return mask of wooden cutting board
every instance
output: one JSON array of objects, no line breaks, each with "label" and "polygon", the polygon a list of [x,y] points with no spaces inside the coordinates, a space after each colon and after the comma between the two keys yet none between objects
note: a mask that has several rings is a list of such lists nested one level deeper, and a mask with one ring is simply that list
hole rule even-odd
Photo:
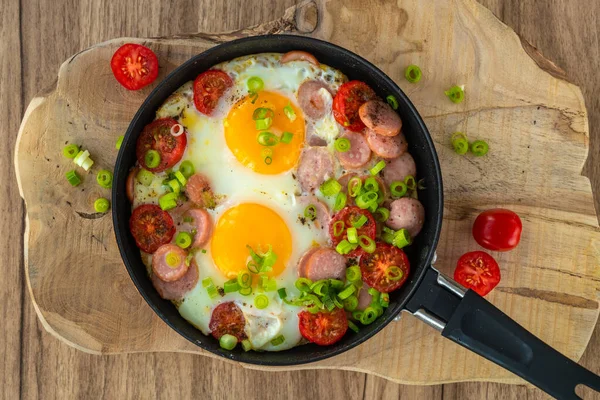
[{"label": "wooden cutting board", "polygon": [[[394,79],[411,98],[429,126],[441,161],[445,186],[445,214],[436,267],[451,276],[457,258],[464,252],[479,249],[469,233],[472,222],[479,211],[501,205],[521,214],[525,230],[520,246],[510,253],[494,254],[502,269],[502,282],[487,298],[517,321],[570,358],[580,359],[599,316],[600,234],[588,179],[579,175],[588,153],[589,132],[586,109],[580,90],[566,80],[563,73],[474,0],[457,0],[377,2],[333,0],[325,2],[305,2],[287,10],[279,20],[227,34],[196,34],[146,39],[122,38],[100,44],[76,54],[62,65],[55,86],[33,99],[24,116],[16,146],[15,163],[21,196],[26,202],[25,264],[28,287],[39,317],[47,331],[68,344],[90,353],[105,354],[134,352],[179,351],[215,357],[191,344],[165,325],[146,304],[130,280],[117,249],[110,215],[93,214],[93,199],[110,194],[95,183],[95,170],[113,167],[117,153],[113,146],[152,87],[136,92],[126,91],[115,82],[108,63],[114,51],[125,42],[145,43],[157,53],[161,67],[159,80],[187,59],[216,44],[248,35],[288,32],[313,36],[341,45],[370,60]],[[470,380],[521,383],[518,377],[442,338],[439,333],[406,314],[369,341],[341,355],[317,363],[290,368],[325,368],[364,371],[402,383],[432,384]],[[60,154],[66,141],[82,144],[93,154],[96,165],[78,189],[70,188],[63,175],[74,166]],[[481,158],[455,156],[448,139],[455,130],[489,141],[491,153]],[[466,85],[466,102],[456,105],[447,100],[442,91],[455,84]],[[405,66],[420,64],[425,78],[414,86],[402,78]]]}]

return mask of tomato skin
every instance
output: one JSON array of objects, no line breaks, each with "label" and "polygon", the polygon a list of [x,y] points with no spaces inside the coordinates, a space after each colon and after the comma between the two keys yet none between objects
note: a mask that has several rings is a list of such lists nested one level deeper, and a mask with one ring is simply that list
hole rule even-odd
[{"label": "tomato skin", "polygon": [[[136,149],[136,156],[139,163],[142,167],[152,172],[161,172],[172,167],[182,159],[187,143],[187,137],[185,132],[179,136],[175,137],[170,132],[171,127],[179,122],[169,117],[156,120],[145,126],[137,140]],[[145,159],[146,151],[153,149],[159,152],[161,159],[159,165],[153,169],[146,166]]]},{"label": "tomato skin", "polygon": [[147,253],[153,253],[161,246],[170,242],[176,230],[172,217],[165,211],[156,205],[146,204],[140,206],[133,210],[129,223],[131,232],[135,240],[138,247],[143,251]]},{"label": "tomato skin", "polygon": [[226,302],[218,305],[212,312],[211,319],[209,323],[209,328],[211,331],[212,336],[218,339],[225,334],[230,334],[236,337],[240,342],[248,337],[247,336],[244,330],[245,324],[245,319],[243,314],[239,307],[234,302]]},{"label": "tomato skin", "polygon": [[198,75],[199,76],[194,80],[193,89],[193,97],[195,106],[197,110],[206,115],[210,115],[216,106],[220,98],[228,88],[233,87],[233,82],[227,73],[219,70],[208,70]]},{"label": "tomato skin", "polygon": [[308,311],[303,311],[299,313],[299,328],[303,337],[309,341],[318,345],[325,346],[333,344],[341,340],[348,328],[348,323],[346,313],[343,309],[337,308],[330,312],[323,311],[313,314]]},{"label": "tomato skin", "polygon": [[111,60],[111,67],[113,74],[118,82],[124,87],[129,90],[138,90],[150,84],[157,78],[159,66],[157,57],[153,51],[147,47],[138,44],[128,43],[120,47],[114,54]]},{"label": "tomato skin", "polygon": [[362,104],[376,97],[375,92],[365,83],[357,80],[353,80],[342,85],[339,89],[334,98],[332,107],[334,117],[339,124],[350,131],[359,132],[363,130],[365,126],[358,114],[358,110]]},{"label": "tomato skin", "polygon": [[[336,237],[334,234],[334,223],[341,220],[345,222],[345,229],[351,227],[352,227],[351,221],[356,219],[363,215],[367,217],[367,222],[362,227],[357,229],[358,236],[365,235],[374,240],[376,235],[376,223],[374,218],[368,210],[361,209],[356,206],[347,206],[334,215],[330,221],[329,232],[334,247],[344,239],[347,239],[347,234],[345,230],[342,235]],[[361,246],[347,254],[348,257],[357,257],[363,254]]]},{"label": "tomato skin", "polygon": [[[408,258],[403,250],[389,244],[381,242],[377,242],[376,249],[373,253],[364,253],[361,258],[359,264],[361,271],[363,282],[383,293],[389,293],[401,287],[406,281],[410,272],[410,264]],[[393,281],[386,278],[386,273],[387,267],[395,266],[399,267],[403,274],[402,278],[396,281]]]},{"label": "tomato skin", "polygon": [[479,245],[489,250],[496,251],[508,251],[513,249],[519,244],[522,231],[522,224],[521,220],[517,214],[510,210],[498,208],[488,210],[480,213],[474,222],[472,232],[475,239]]},{"label": "tomato skin", "polygon": [[482,251],[474,251],[466,253],[459,258],[456,269],[454,273],[454,280],[466,287],[473,290],[480,295],[484,296],[497,286],[501,278],[500,270],[498,264],[492,256]]}]

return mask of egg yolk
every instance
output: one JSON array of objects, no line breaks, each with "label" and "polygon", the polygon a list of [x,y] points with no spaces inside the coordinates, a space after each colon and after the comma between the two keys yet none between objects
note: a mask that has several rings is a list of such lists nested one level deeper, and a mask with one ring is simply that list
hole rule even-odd
[{"label": "egg yolk", "polygon": [[[258,173],[265,174],[278,174],[289,170],[295,166],[302,150],[305,134],[305,125],[302,113],[288,98],[275,92],[261,91],[253,105],[251,96],[244,97],[233,106],[224,122],[225,137],[227,145],[240,163]],[[266,131],[281,137],[284,132],[291,132],[293,136],[290,143],[280,142],[273,146],[267,146],[272,151],[272,162],[268,165],[264,159],[264,151],[265,147],[258,142],[258,136],[261,131],[257,130],[253,115],[257,108],[267,108],[273,111],[272,125]],[[284,114],[284,109],[289,104],[295,112],[296,117],[293,122]]]},{"label": "egg yolk", "polygon": [[278,275],[284,270],[292,251],[292,241],[289,229],[281,217],[271,209],[261,205],[252,203],[244,203],[228,209],[219,219],[215,227],[211,242],[211,253],[214,262],[224,275],[230,279],[236,277],[240,271],[247,271],[247,265],[250,255],[247,245],[257,252],[266,252],[272,245],[272,250],[277,256],[277,260],[268,275],[273,277]]}]

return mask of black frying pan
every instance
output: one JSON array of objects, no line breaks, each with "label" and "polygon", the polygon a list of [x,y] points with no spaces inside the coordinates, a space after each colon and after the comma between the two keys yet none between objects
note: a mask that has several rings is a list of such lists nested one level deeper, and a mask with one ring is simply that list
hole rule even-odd
[{"label": "black frying pan", "polygon": [[[504,367],[558,398],[578,398],[573,389],[581,383],[600,391],[600,378],[549,347],[473,291],[465,289],[431,267],[442,224],[443,192],[440,167],[435,148],[425,125],[412,103],[394,82],[371,63],[349,51],[324,41],[299,36],[278,35],[255,37],[232,41],[212,48],[194,57],[173,71],[151,93],[134,117],[127,131],[116,162],[112,197],[115,234],[122,257],[133,282],[153,310],[172,328],[191,342],[213,353],[235,361],[270,366],[303,364],[327,358],[351,349],[373,336],[405,310],[440,331],[442,335]],[[128,226],[131,208],[125,192],[127,174],[136,161],[135,152],[136,141],[144,126],[154,119],[156,110],[172,92],[215,64],[244,55],[267,52],[286,52],[292,50],[304,50],[313,54],[321,62],[342,71],[350,78],[365,81],[383,98],[392,93],[399,101],[399,110],[410,151],[416,162],[419,179],[424,178],[427,188],[418,194],[426,210],[426,219],[422,231],[407,251],[411,264],[411,276],[402,288],[391,294],[390,305],[382,316],[356,334],[351,332],[335,345],[324,347],[310,344],[279,352],[245,352],[238,348],[233,351],[222,350],[217,340],[206,336],[181,317],[174,305],[160,297],[150,281]]]}]

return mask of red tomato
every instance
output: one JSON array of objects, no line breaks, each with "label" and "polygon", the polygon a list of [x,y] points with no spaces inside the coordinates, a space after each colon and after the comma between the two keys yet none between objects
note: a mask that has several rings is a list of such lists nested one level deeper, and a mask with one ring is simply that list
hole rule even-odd
[{"label": "red tomato", "polygon": [[[375,251],[369,254],[365,252],[360,259],[360,266],[363,282],[383,293],[389,293],[401,287],[407,280],[410,270],[410,265],[407,255],[400,249],[386,243],[378,242]],[[396,266],[397,269],[391,268]]]},{"label": "red tomato", "polygon": [[348,323],[346,313],[343,309],[336,308],[333,312],[320,312],[313,314],[307,311],[303,311],[299,313],[299,328],[301,333],[304,338],[313,343],[324,346],[333,344],[341,339],[348,329]]},{"label": "red tomato", "polygon": [[[374,240],[376,235],[376,223],[371,213],[367,210],[361,209],[356,206],[347,206],[333,216],[330,222],[329,231],[334,247],[344,239],[347,239],[347,234],[346,229],[352,226],[352,222],[358,220],[362,214],[367,218],[367,222],[361,227],[357,229],[358,236],[365,235]],[[343,233],[339,236],[334,236],[334,224],[338,221],[343,221],[345,227]],[[347,254],[350,257],[356,257],[362,254],[362,248],[359,247]]]},{"label": "red tomato", "polygon": [[161,246],[170,242],[176,230],[172,217],[165,211],[156,205],[146,204],[138,207],[133,211],[129,222],[130,226],[130,230],[135,240],[138,247],[143,251],[147,253],[153,253]]},{"label": "red tomato", "polygon": [[225,302],[227,303],[222,303],[215,307],[212,313],[209,328],[213,337],[220,339],[222,335],[229,334],[235,336],[240,342],[248,337],[247,336],[244,330],[245,324],[245,319],[242,312],[236,304],[232,302]]},{"label": "red tomato", "polygon": [[364,82],[353,80],[342,85],[335,96],[333,102],[333,114],[336,121],[347,129],[356,132],[362,131],[365,126],[358,114],[358,110],[362,104],[376,97],[375,92]]},{"label": "red tomato", "polygon": [[[181,160],[187,144],[186,132],[176,137],[171,135],[170,131],[172,126],[179,122],[171,118],[162,118],[152,122],[145,127],[137,140],[136,153],[139,164],[146,169],[153,172],[161,172],[168,168],[172,167]],[[160,162],[158,166],[154,168],[150,168],[146,166],[145,159],[146,152],[151,149],[157,151],[160,155]]]},{"label": "red tomato", "polygon": [[454,280],[466,287],[473,290],[483,297],[487,294],[500,282],[500,270],[498,264],[492,256],[482,251],[473,251],[465,254],[458,260],[456,269],[454,273]]},{"label": "red tomato", "polygon": [[508,251],[514,249],[519,243],[522,231],[522,222],[517,214],[508,209],[493,209],[482,212],[476,219],[473,226],[473,235],[478,244],[489,250],[496,251]]},{"label": "red tomato", "polygon": [[128,90],[138,90],[152,83],[158,77],[158,60],[154,52],[150,49],[141,45],[128,43],[120,47],[114,54],[111,60],[111,68],[114,75],[118,82]]},{"label": "red tomato", "polygon": [[216,106],[220,98],[229,87],[233,86],[233,82],[227,73],[219,70],[208,70],[200,74],[195,80],[193,86],[194,98],[194,102],[196,109],[206,115],[210,115]]}]

